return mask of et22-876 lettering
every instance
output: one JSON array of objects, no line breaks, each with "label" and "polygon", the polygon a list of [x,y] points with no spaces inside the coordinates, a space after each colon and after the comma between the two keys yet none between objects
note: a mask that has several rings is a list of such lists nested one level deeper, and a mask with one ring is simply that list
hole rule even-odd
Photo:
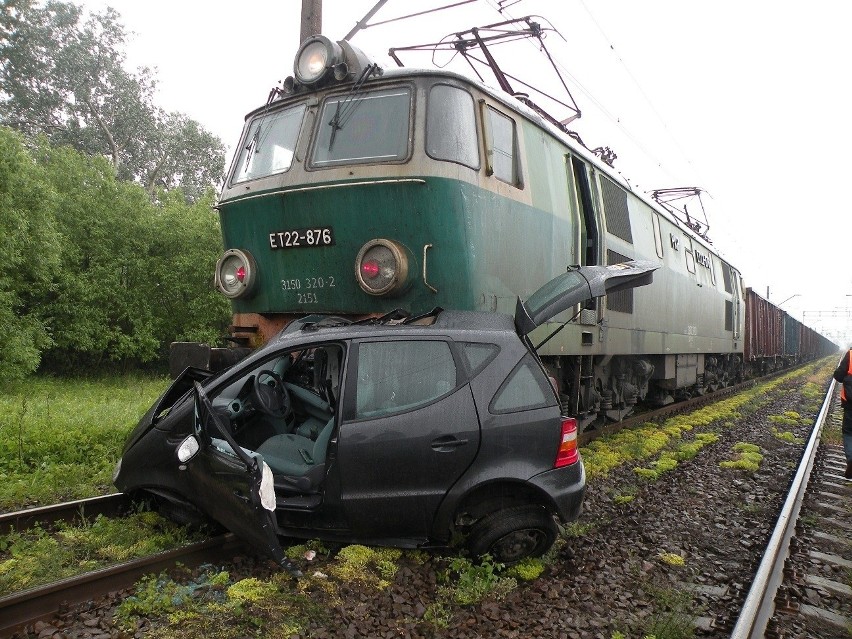
[{"label": "et22-876 lettering", "polygon": [[286,293],[294,293],[297,298],[296,303],[301,304],[317,304],[320,300],[318,290],[325,289],[335,288],[335,276],[319,276],[314,277],[283,279],[281,281],[281,289]]}]

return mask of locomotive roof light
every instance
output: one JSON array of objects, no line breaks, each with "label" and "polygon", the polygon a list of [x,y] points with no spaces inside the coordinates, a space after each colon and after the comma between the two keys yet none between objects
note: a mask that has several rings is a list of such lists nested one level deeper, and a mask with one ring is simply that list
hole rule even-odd
[{"label": "locomotive roof light", "polygon": [[257,279],[255,260],[249,252],[236,249],[228,249],[217,262],[215,273],[215,284],[219,291],[229,298],[249,297],[253,294]]},{"label": "locomotive roof light", "polygon": [[[302,84],[311,85],[318,83],[329,75],[329,71],[333,72],[335,76],[346,77],[344,54],[340,45],[321,35],[315,35],[305,41],[300,47],[297,53],[294,64],[294,73],[297,80]],[[343,64],[342,76],[341,69],[335,69]]]},{"label": "locomotive roof light", "polygon": [[399,243],[392,240],[382,239],[373,239],[366,243],[360,250],[356,258],[355,267],[356,278],[360,287],[368,294],[376,296],[389,296],[398,294],[404,290],[409,283],[409,259],[407,249]]},{"label": "locomotive roof light", "polygon": [[268,103],[292,94],[316,88],[332,82],[341,82],[362,76],[362,81],[372,74],[381,75],[382,71],[378,65],[374,65],[367,55],[362,51],[345,40],[334,42],[322,35],[314,35],[302,43],[294,60],[294,76],[288,76],[282,83],[281,88],[273,88],[268,99]]}]

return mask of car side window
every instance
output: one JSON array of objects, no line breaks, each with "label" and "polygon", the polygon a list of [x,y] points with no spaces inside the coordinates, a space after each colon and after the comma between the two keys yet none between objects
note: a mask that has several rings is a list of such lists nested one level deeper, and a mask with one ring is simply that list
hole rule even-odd
[{"label": "car side window", "polygon": [[499,347],[493,344],[481,343],[461,343],[461,349],[472,378],[480,372],[492,361],[499,351]]},{"label": "car side window", "polygon": [[544,407],[556,404],[553,392],[549,390],[549,383],[538,365],[531,355],[526,355],[510,374],[496,394],[491,404],[490,409],[492,413],[507,413]]},{"label": "car side window", "polygon": [[359,419],[389,415],[403,412],[423,406],[453,390],[457,383],[457,371],[449,344],[439,340],[367,342],[359,345],[355,419]]}]

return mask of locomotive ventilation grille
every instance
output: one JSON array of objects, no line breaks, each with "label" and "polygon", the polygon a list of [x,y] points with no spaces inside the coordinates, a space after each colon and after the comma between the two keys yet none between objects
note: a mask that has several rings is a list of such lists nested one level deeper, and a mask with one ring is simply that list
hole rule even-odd
[{"label": "locomotive ventilation grille", "polygon": [[601,176],[600,180],[603,197],[607,231],[626,242],[633,243],[627,200],[627,193],[606,177]]},{"label": "locomotive ventilation grille", "polygon": [[[613,293],[607,294],[607,310],[632,314],[633,312],[633,288]],[[611,250],[607,250],[607,265],[623,263],[631,260],[632,258],[623,255]]]}]

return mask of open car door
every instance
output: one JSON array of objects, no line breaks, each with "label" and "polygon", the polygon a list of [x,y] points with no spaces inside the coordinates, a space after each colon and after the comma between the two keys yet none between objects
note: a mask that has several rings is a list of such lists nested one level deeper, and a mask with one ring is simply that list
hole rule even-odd
[{"label": "open car door", "polygon": [[270,555],[280,565],[298,577],[298,570],[284,555],[276,533],[275,511],[276,503],[273,473],[260,455],[243,449],[236,442],[221,417],[215,413],[209,399],[200,384],[195,382],[195,404],[197,419],[196,443],[200,442],[198,452],[186,451],[189,457],[185,462],[187,479],[191,485],[193,500],[206,513],[252,546]]},{"label": "open car door", "polygon": [[516,331],[523,337],[558,314],[577,304],[611,293],[649,284],[653,281],[653,273],[660,265],[650,261],[629,261],[607,266],[581,266],[569,267],[566,273],[560,275],[548,282],[538,290],[525,302],[518,299],[515,316]]}]

